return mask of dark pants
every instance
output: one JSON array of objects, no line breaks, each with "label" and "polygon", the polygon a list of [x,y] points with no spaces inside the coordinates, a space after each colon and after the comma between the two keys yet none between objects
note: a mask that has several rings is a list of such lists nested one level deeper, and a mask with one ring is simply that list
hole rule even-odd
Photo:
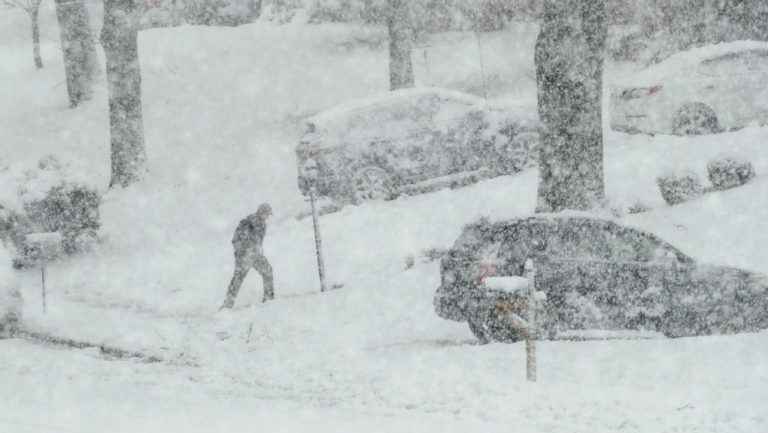
[{"label": "dark pants", "polygon": [[232,308],[243,281],[251,267],[261,274],[263,281],[263,302],[274,299],[274,288],[272,268],[270,264],[261,251],[235,251],[235,271],[228,288],[226,298],[221,308]]}]

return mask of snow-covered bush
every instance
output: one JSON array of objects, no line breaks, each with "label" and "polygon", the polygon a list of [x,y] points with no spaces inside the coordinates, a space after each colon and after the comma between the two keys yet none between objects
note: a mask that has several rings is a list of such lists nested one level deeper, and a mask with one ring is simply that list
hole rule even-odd
[{"label": "snow-covered bush", "polygon": [[641,202],[634,202],[628,209],[628,213],[633,214],[646,212],[650,210],[651,210],[651,206],[645,203]]},{"label": "snow-covered bush", "polygon": [[298,15],[300,11],[306,10],[308,0],[264,0],[263,5],[263,11],[261,15],[266,20],[282,24],[290,22]]},{"label": "snow-covered bush", "polygon": [[377,11],[371,7],[371,2],[367,1],[353,0],[312,0],[308,8],[308,19],[310,23],[343,22],[356,22],[369,23],[376,22],[377,18]]},{"label": "snow-covered bush", "polygon": [[680,174],[669,174],[658,178],[657,183],[660,189],[662,196],[667,203],[671,205],[675,205],[699,196],[704,191],[697,175],[692,172],[685,172]]},{"label": "snow-covered bush", "polygon": [[19,292],[17,282],[11,264],[11,255],[2,242],[0,242],[0,337],[6,336],[16,328],[22,316],[22,299]]},{"label": "snow-covered bush", "polygon": [[725,157],[710,161],[707,166],[708,176],[715,190],[723,190],[743,185],[750,181],[756,174],[751,162],[729,157]]},{"label": "snow-covered bush", "polygon": [[223,25],[234,26],[243,24],[254,21],[258,16],[261,6],[259,0],[185,0],[182,17],[185,22],[190,24],[209,25]]},{"label": "snow-covered bush", "polygon": [[64,183],[50,189],[45,198],[25,204],[26,215],[36,232],[60,232],[62,236],[62,246],[65,253],[70,254],[80,252],[96,239],[96,232],[100,226],[99,219],[99,211],[100,195],[94,190],[86,186]]},{"label": "snow-covered bush", "polygon": [[28,169],[15,179],[7,179],[18,185],[14,203],[0,204],[0,240],[13,245],[21,255],[20,260],[16,262],[16,266],[22,266],[30,261],[26,241],[26,235],[39,232],[57,232],[61,233],[63,251],[70,255],[82,251],[96,239],[96,233],[100,225],[99,220],[100,193],[94,188],[71,179],[60,162],[54,156],[48,156],[39,160],[36,169]]}]

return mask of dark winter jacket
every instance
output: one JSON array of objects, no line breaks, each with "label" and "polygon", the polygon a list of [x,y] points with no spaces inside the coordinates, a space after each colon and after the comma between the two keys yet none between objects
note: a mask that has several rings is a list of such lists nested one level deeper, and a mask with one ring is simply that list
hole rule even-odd
[{"label": "dark winter jacket", "polygon": [[233,235],[232,242],[235,251],[243,252],[255,249],[261,247],[266,231],[266,225],[265,218],[256,212],[247,216],[240,221]]}]

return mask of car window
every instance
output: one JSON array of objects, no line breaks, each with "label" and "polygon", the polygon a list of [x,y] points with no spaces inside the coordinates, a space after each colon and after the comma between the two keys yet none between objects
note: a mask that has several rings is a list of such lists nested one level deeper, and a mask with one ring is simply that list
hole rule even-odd
[{"label": "car window", "polygon": [[606,259],[605,250],[605,242],[601,235],[604,229],[600,224],[596,225],[589,222],[564,220],[558,224],[551,224],[547,238],[546,252],[551,258],[565,260],[597,261]]},{"label": "car window", "polygon": [[544,241],[534,226],[530,224],[519,224],[503,227],[501,235],[504,241],[504,251],[502,252],[506,260],[513,260],[522,264],[525,259],[533,257],[543,250]]},{"label": "car window", "polygon": [[659,248],[659,250],[663,255],[670,254],[674,256],[677,260],[679,264],[686,266],[690,266],[695,264],[694,260],[676,248],[671,245],[666,243],[662,243]]},{"label": "car window", "polygon": [[731,53],[701,62],[698,68],[699,72],[705,75],[712,76],[723,76],[762,73],[768,72],[768,50],[751,50],[734,53]]},{"label": "car window", "polygon": [[609,260],[623,262],[650,262],[661,245],[648,236],[642,233],[629,230],[619,230],[617,231],[606,231],[604,235],[606,242]]},{"label": "car window", "polygon": [[427,94],[408,98],[403,98],[359,110],[348,118],[347,123],[350,132],[373,130],[378,131],[384,129],[396,134],[399,131],[407,131],[416,129],[429,128],[438,109],[439,101],[436,96]]},{"label": "car window", "polygon": [[437,124],[443,124],[454,123],[456,119],[463,118],[472,107],[469,105],[458,101],[448,100],[440,100],[438,104],[435,107],[434,119]]}]

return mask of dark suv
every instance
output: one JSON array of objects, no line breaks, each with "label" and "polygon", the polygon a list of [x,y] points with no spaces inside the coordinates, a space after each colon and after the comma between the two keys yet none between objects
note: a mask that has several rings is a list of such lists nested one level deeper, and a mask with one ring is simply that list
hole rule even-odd
[{"label": "dark suv", "polygon": [[554,338],[562,332],[576,330],[644,330],[661,332],[670,337],[759,330],[768,326],[768,287],[764,276],[737,269],[699,264],[672,246],[652,234],[621,226],[611,221],[580,217],[538,216],[495,223],[483,222],[467,226],[441,263],[441,282],[434,299],[435,310],[441,318],[468,322],[471,330],[481,341],[516,341],[520,337],[505,321],[489,308],[489,302],[508,299],[510,295],[486,288],[483,283],[485,277],[520,275],[526,258],[532,258],[536,271],[536,289],[546,292],[548,300],[538,320],[540,338]]}]

